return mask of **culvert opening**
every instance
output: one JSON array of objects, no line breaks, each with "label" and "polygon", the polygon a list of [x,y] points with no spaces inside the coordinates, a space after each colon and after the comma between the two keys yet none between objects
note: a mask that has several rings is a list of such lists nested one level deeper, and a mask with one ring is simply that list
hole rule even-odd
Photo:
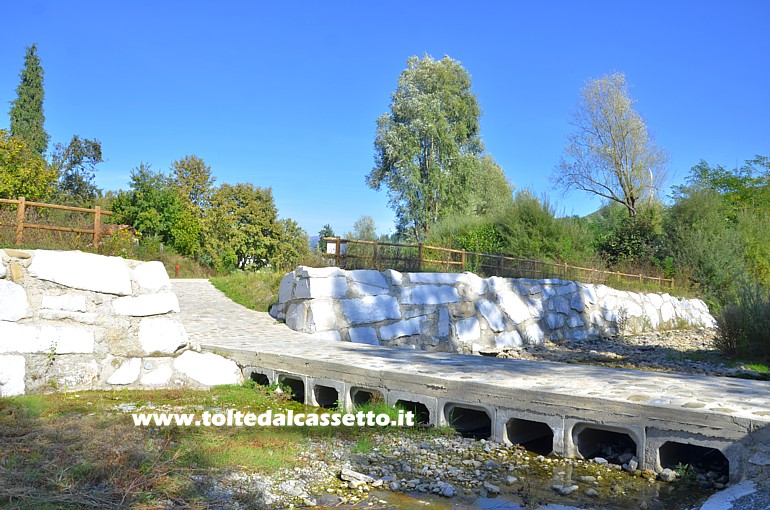
[{"label": "culvert opening", "polygon": [[405,411],[414,413],[414,422],[417,424],[430,424],[430,413],[428,407],[422,403],[404,400],[398,400],[396,403],[396,407],[403,408]]},{"label": "culvert opening", "polygon": [[351,388],[351,400],[354,406],[358,406],[363,405],[369,403],[380,402],[384,402],[384,396],[378,391],[359,388]]},{"label": "culvert opening", "polygon": [[720,450],[692,444],[670,441],[663,444],[659,450],[659,459],[661,467],[675,470],[685,477],[690,469],[693,475],[703,475],[699,480],[705,485],[711,485],[717,483],[726,484],[729,479],[729,461]]},{"label": "culvert opening", "polygon": [[250,375],[250,379],[259,385],[264,386],[269,386],[270,384],[269,378],[265,374],[257,372],[252,372]]},{"label": "culvert opening", "polygon": [[553,451],[553,446],[554,434],[552,428],[545,423],[522,419],[513,418],[508,421],[506,425],[506,433],[509,441],[513,444],[519,444],[527,450],[540,455],[550,455]]},{"label": "culvert opening", "polygon": [[454,404],[447,404],[444,413],[447,423],[451,426],[464,437],[468,437],[476,439],[486,439],[491,437],[492,429],[492,424],[491,419],[487,412],[483,410]]},{"label": "culvert opening", "polygon": [[334,408],[338,407],[339,397],[339,393],[336,388],[322,385],[316,385],[314,388],[314,392],[316,403],[323,408]]},{"label": "culvert opening", "polygon": [[298,402],[303,403],[305,402],[305,384],[301,379],[287,376],[279,376],[279,383],[289,387],[292,395],[291,399]]},{"label": "culvert opening", "polygon": [[586,459],[601,457],[614,464],[619,464],[619,458],[625,454],[629,453],[636,456],[637,452],[637,446],[630,435],[622,432],[586,427],[577,434],[573,439],[581,456]]}]

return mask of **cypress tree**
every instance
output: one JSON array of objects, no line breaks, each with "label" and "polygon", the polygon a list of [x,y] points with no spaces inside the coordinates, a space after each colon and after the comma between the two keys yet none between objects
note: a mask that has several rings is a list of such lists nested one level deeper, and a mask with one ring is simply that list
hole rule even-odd
[{"label": "cypress tree", "polygon": [[24,67],[20,74],[20,83],[16,90],[18,99],[11,101],[10,118],[10,127],[12,135],[23,139],[32,150],[41,155],[46,153],[49,137],[44,128],[45,119],[43,109],[44,92],[43,85],[43,76],[44,72],[37,54],[37,46],[34,44],[27,48]]}]

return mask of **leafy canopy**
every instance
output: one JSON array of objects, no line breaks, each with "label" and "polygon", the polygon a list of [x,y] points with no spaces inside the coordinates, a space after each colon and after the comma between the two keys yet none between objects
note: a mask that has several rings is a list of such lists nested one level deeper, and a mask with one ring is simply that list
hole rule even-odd
[{"label": "leafy canopy", "polygon": [[423,238],[432,224],[451,212],[465,207],[468,179],[484,146],[479,135],[480,108],[475,95],[471,90],[471,77],[459,62],[448,57],[437,61],[426,55],[421,59],[415,56],[408,59],[406,68],[399,77],[397,90],[391,97],[390,112],[378,117],[375,144],[375,166],[366,178],[367,184],[376,191],[385,186],[388,190],[389,202],[396,214],[398,230],[418,239]]},{"label": "leafy canopy", "polygon": [[0,130],[0,198],[7,198],[14,199],[22,195],[29,200],[41,200],[47,198],[52,191],[56,178],[56,172],[48,166],[42,156],[28,146],[23,139],[11,135],[8,131]]}]

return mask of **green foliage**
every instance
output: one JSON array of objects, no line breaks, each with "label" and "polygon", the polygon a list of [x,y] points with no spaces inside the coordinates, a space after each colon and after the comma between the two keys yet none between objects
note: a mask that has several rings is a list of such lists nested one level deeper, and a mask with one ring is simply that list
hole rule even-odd
[{"label": "green foliage", "polygon": [[184,202],[191,205],[197,216],[202,216],[202,212],[210,206],[211,198],[214,189],[213,185],[215,180],[212,174],[211,169],[202,159],[195,155],[189,155],[171,164],[171,175],[170,179],[172,187],[178,191]]},{"label": "green foliage", "polygon": [[20,74],[20,82],[16,90],[17,98],[11,102],[11,108],[9,112],[10,120],[10,130],[13,135],[25,141],[30,150],[39,156],[43,156],[47,149],[49,136],[44,127],[45,116],[43,107],[44,97],[43,77],[44,73],[40,59],[37,54],[37,46],[34,44],[26,48],[24,67]]},{"label": "green foliage", "polygon": [[361,215],[354,223],[352,232],[347,232],[344,236],[346,239],[363,240],[373,241],[377,239],[376,229],[374,220],[371,216],[365,215]]},{"label": "green foliage", "polygon": [[52,191],[56,176],[55,171],[48,166],[43,158],[35,151],[29,148],[25,142],[20,138],[10,135],[8,131],[0,130],[0,198],[9,198],[14,199],[22,195],[29,200],[41,200],[47,198]]},{"label": "green foliage", "polygon": [[635,216],[642,200],[651,198],[654,192],[661,187],[666,178],[667,154],[656,146],[648,132],[645,122],[633,108],[635,101],[630,98],[624,73],[615,73],[588,82],[581,91],[580,101],[572,116],[570,124],[576,129],[569,136],[565,154],[555,175],[555,183],[565,190],[575,189],[585,191],[624,206],[630,216]]},{"label": "green foliage", "polygon": [[656,259],[659,252],[663,234],[663,208],[661,203],[653,203],[652,205],[637,209],[637,216],[628,216],[624,207],[617,205],[612,205],[602,208],[594,219],[593,229],[595,233],[598,253],[611,265],[623,264],[628,265],[642,266]]},{"label": "green foliage", "polygon": [[436,224],[431,231],[428,244],[466,250],[473,252],[504,255],[579,263],[592,258],[592,235],[585,223],[576,218],[556,218],[553,209],[547,201],[537,199],[527,190],[520,190],[510,206],[496,213],[483,216],[468,215],[449,217]]},{"label": "green foliage", "polygon": [[326,249],[327,243],[324,239],[326,237],[335,237],[336,235],[333,230],[331,226],[327,222],[321,229],[318,233],[319,239],[317,246],[317,251],[320,253],[326,253]]},{"label": "green foliage", "polygon": [[211,206],[205,218],[205,247],[215,266],[222,270],[235,269],[257,269],[266,265],[277,247],[279,230],[277,222],[277,212],[270,188],[263,189],[248,183],[240,183],[235,185],[223,184],[213,192]]},{"label": "green foliage", "polygon": [[468,203],[465,199],[469,175],[477,165],[477,157],[484,150],[479,134],[480,107],[471,89],[471,77],[459,62],[447,57],[437,61],[426,55],[421,59],[415,56],[408,59],[406,68],[399,77],[397,90],[392,96],[390,111],[377,118],[377,133],[375,141],[375,166],[367,177],[367,184],[377,191],[384,185],[388,190],[389,202],[396,214],[398,231],[410,234],[417,239],[422,239],[433,224],[453,211],[463,208]]},{"label": "green foliage", "polygon": [[302,260],[307,259],[310,254],[309,241],[308,237],[304,230],[300,228],[296,222],[287,218],[278,221],[278,237],[277,244],[274,251],[269,260],[272,266],[279,272],[288,272],[295,268]]},{"label": "green foliage", "polygon": [[465,213],[475,215],[485,215],[499,213],[511,208],[514,202],[513,191],[514,187],[507,179],[502,168],[488,155],[484,155],[475,162],[475,167],[468,177],[468,182],[466,186],[466,202],[467,206],[464,210]]},{"label": "green foliage", "polygon": [[78,135],[74,135],[67,146],[57,143],[51,156],[51,166],[56,172],[58,176],[55,201],[59,204],[67,204],[85,207],[90,207],[97,197],[101,195],[101,190],[94,184],[96,165],[103,161],[101,143],[97,140],[81,139]]},{"label": "green foliage", "polygon": [[728,355],[740,357],[747,360],[765,362],[770,361],[770,289],[754,284],[741,286],[734,301],[723,308],[716,317],[718,328],[718,335],[715,341],[716,347]]}]

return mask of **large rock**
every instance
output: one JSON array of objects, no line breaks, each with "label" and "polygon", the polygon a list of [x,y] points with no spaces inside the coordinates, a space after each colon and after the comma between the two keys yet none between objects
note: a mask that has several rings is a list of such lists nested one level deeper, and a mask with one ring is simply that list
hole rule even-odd
[{"label": "large rock", "polygon": [[47,295],[42,297],[41,308],[51,310],[74,312],[87,312],[87,300],[85,295],[67,294],[62,295]]},{"label": "large rock", "polygon": [[152,317],[143,319],[139,325],[139,340],[143,350],[148,354],[157,352],[161,353],[170,354],[175,352],[188,344],[188,336],[182,325],[179,321],[163,317]]},{"label": "large rock", "polygon": [[0,397],[7,397],[25,394],[25,358],[20,355],[5,355],[0,357]]},{"label": "large rock", "polygon": [[17,321],[28,316],[29,310],[26,292],[22,286],[7,280],[0,280],[0,321]]},{"label": "large rock", "polygon": [[161,261],[150,261],[144,262],[136,266],[132,271],[134,280],[139,287],[141,293],[155,293],[164,290],[171,290],[172,285],[165,267]]},{"label": "large rock", "polygon": [[460,297],[455,287],[444,285],[422,285],[410,288],[404,288],[401,297],[402,304],[429,305],[445,304],[454,303],[460,301]]},{"label": "large rock", "polygon": [[369,327],[360,327],[358,328],[350,328],[348,331],[351,342],[373,345],[379,345],[380,343],[375,328]]},{"label": "large rock", "polygon": [[221,356],[211,353],[199,353],[191,351],[186,351],[174,360],[173,365],[175,369],[179,372],[204,385],[209,386],[229,384],[241,384],[243,376],[240,369],[236,363]]},{"label": "large rock", "polygon": [[139,377],[142,361],[140,358],[131,358],[124,361],[118,369],[107,379],[107,383],[113,385],[128,385],[134,383]]},{"label": "large rock", "polygon": [[89,354],[94,352],[95,346],[95,336],[92,330],[75,326],[60,326],[8,323],[10,322],[0,322],[0,353],[6,352],[48,354]]},{"label": "large rock", "polygon": [[498,293],[497,298],[499,306],[508,316],[512,320],[514,324],[519,324],[533,317],[532,316],[530,308],[521,298],[518,294],[509,291]]},{"label": "large rock", "polygon": [[138,317],[142,317],[165,314],[171,312],[179,312],[179,305],[178,300],[175,294],[170,292],[163,292],[155,294],[145,294],[137,296],[127,296],[115,299],[112,304],[116,314],[121,315]]},{"label": "large rock", "polygon": [[378,295],[387,294],[389,291],[387,282],[383,274],[375,270],[353,270],[346,273],[353,284],[353,288],[359,295]]},{"label": "large rock", "polygon": [[168,383],[173,374],[173,370],[171,366],[167,364],[164,364],[150,371],[141,377],[140,382],[142,385],[157,386],[162,386]]},{"label": "large rock", "polygon": [[506,330],[507,325],[504,317],[496,305],[490,301],[485,299],[476,302],[476,307],[477,309],[485,319],[493,331],[498,333]]},{"label": "large rock", "polygon": [[421,317],[416,317],[411,319],[401,321],[385,326],[381,327],[379,332],[381,340],[385,341],[403,337],[418,335],[421,333],[421,325],[424,319]]},{"label": "large rock", "polygon": [[118,257],[110,257],[76,251],[58,251],[36,250],[28,270],[30,275],[40,279],[54,282],[72,288],[117,295],[130,295],[132,291],[131,279],[129,270],[125,260]]},{"label": "large rock", "polygon": [[340,301],[343,314],[347,321],[352,325],[374,323],[390,319],[401,319],[401,314],[398,302],[394,297],[387,295],[381,295],[379,296],[368,296],[358,299],[344,299]]}]

